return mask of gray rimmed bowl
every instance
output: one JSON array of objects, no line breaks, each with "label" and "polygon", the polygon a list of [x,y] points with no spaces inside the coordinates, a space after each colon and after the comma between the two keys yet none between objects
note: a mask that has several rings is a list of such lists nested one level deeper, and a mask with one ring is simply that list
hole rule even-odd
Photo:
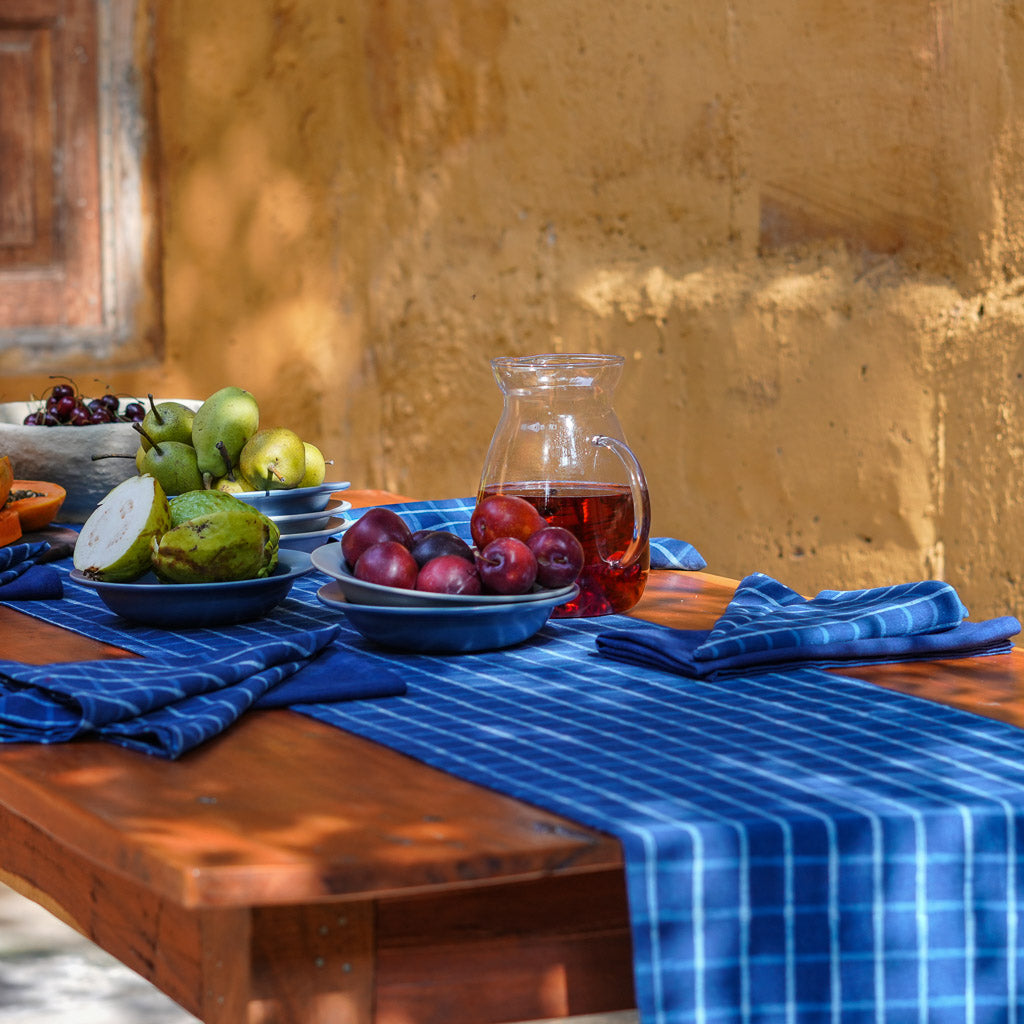
[{"label": "gray rimmed bowl", "polygon": [[348,602],[366,605],[401,607],[445,607],[496,606],[510,604],[527,604],[555,599],[555,606],[571,599],[577,589],[575,584],[556,589],[545,589],[538,587],[523,595],[503,595],[491,594],[469,595],[442,594],[374,584],[357,579],[348,568],[339,543],[329,543],[313,550],[311,556],[314,567],[334,579]]}]

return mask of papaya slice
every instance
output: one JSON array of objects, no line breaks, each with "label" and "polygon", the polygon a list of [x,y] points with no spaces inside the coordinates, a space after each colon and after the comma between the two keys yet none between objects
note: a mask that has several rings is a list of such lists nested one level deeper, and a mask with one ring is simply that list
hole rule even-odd
[{"label": "papaya slice", "polygon": [[5,510],[15,511],[20,523],[21,531],[25,533],[41,529],[51,523],[59,511],[66,497],[66,490],[61,486],[52,482],[29,480],[13,480]]},{"label": "papaya slice", "polygon": [[0,456],[0,508],[2,508],[6,502],[13,483],[13,468],[9,456]]},{"label": "papaya slice", "polygon": [[0,510],[0,547],[16,542],[22,537],[22,531],[19,517],[16,511],[4,508]]}]

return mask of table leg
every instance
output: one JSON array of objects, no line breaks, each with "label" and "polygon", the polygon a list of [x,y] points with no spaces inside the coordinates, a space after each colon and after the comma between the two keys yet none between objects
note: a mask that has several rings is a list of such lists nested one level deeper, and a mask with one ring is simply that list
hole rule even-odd
[{"label": "table leg", "polygon": [[370,903],[338,903],[310,906],[257,908],[252,915],[252,997],[249,1024],[373,1024],[374,940],[373,909]]}]

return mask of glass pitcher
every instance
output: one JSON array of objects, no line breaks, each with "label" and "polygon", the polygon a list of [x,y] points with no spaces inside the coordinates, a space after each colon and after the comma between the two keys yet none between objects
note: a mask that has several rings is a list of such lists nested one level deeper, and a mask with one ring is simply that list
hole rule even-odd
[{"label": "glass pitcher", "polygon": [[490,444],[481,476],[478,500],[495,493],[514,494],[528,499],[549,523],[570,529],[583,545],[585,557],[578,598],[554,611],[556,617],[585,617],[625,611],[637,604],[645,587],[650,565],[650,503],[646,481],[638,460],[626,443],[611,401],[625,361],[623,356],[598,354],[541,354],[522,357],[502,357],[491,360],[492,371],[504,397],[504,408]]}]

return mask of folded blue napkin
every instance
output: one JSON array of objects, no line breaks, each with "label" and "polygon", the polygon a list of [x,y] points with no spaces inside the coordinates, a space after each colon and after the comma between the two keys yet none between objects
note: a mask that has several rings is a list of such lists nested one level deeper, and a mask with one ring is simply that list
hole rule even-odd
[{"label": "folded blue napkin", "polygon": [[60,573],[52,566],[40,563],[51,546],[45,541],[14,543],[0,549],[0,601],[54,599],[63,597],[63,586]]},{"label": "folded blue napkin", "polygon": [[0,742],[58,743],[81,737],[96,738],[171,760],[226,729],[250,708],[299,706],[405,693],[405,683],[395,673],[334,643],[342,626],[332,625],[273,640],[197,664],[195,658],[170,656],[159,659],[120,658],[37,666],[0,660]]},{"label": "folded blue napkin", "polygon": [[972,657],[1009,652],[1012,638],[1022,630],[1018,619],[1007,616],[976,623],[965,621],[968,612],[950,584],[931,580],[879,588],[849,591],[827,590],[808,600],[769,576],[758,573],[744,578],[723,615],[710,630],[680,630],[640,623],[630,629],[606,631],[596,638],[598,653],[616,660],[653,666],[696,678],[715,679],[798,666],[835,667],[890,662]]}]

